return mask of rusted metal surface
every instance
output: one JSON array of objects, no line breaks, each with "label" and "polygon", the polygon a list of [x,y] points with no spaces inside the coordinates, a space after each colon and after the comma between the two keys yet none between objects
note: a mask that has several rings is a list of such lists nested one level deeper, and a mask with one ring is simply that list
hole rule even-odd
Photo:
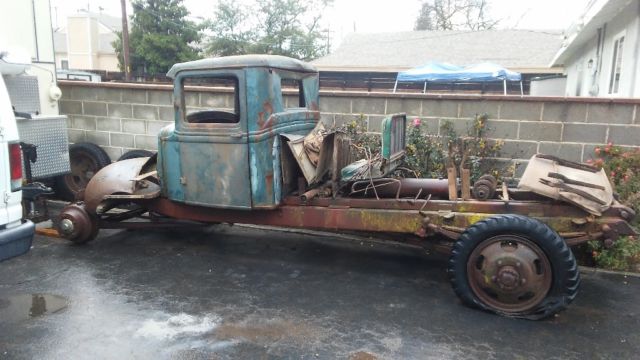
[{"label": "rusted metal surface", "polygon": [[97,218],[94,214],[87,212],[83,204],[79,203],[73,203],[66,206],[61,212],[58,224],[58,231],[64,238],[77,243],[83,243],[91,240],[96,237],[99,230]]},{"label": "rusted metal surface", "polygon": [[84,200],[87,211],[91,213],[95,213],[98,206],[103,200],[105,196],[115,194],[132,194],[136,189],[136,182],[132,180],[139,175],[141,170],[150,158],[134,158],[113,163],[100,170],[89,182],[84,192]]},{"label": "rusted metal surface", "polygon": [[467,270],[470,287],[476,296],[484,303],[494,308],[507,313],[515,313],[527,311],[538,304],[545,298],[551,286],[552,278],[551,265],[547,257],[539,247],[528,239],[512,235],[500,235],[481,243],[471,254],[467,263]]},{"label": "rusted metal surface", "polygon": [[148,209],[166,216],[203,222],[218,222],[241,223],[332,230],[348,230],[412,234],[423,237],[440,234],[455,240],[463,230],[478,221],[498,213],[507,213],[520,214],[536,218],[546,223],[559,233],[574,237],[573,244],[595,238],[599,238],[608,232],[602,230],[603,224],[613,239],[613,228],[617,235],[631,234],[634,230],[614,212],[620,209],[611,208],[612,213],[579,225],[571,221],[573,217],[579,218],[587,216],[585,212],[572,206],[556,202],[542,203],[530,203],[512,202],[507,205],[500,201],[471,201],[463,202],[443,200],[379,199],[325,199],[319,198],[307,199],[306,205],[299,197],[287,197],[278,209],[266,210],[245,211],[226,209],[209,209],[205,211],[200,207],[177,203],[163,198],[154,199],[145,203]]},{"label": "rusted metal surface", "polygon": [[399,179],[384,178],[380,179],[355,181],[351,187],[350,194],[352,196],[375,197],[376,195],[383,198],[426,198],[429,194],[435,197],[446,197],[448,194],[448,181],[445,179],[419,179],[411,178]]}]

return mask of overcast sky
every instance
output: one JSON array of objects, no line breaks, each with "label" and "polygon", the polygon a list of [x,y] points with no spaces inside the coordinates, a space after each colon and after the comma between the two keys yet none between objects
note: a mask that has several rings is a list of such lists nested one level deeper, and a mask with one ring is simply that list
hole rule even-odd
[{"label": "overcast sky", "polygon": [[[422,0],[334,0],[334,5],[325,12],[325,19],[332,32],[332,42],[337,45],[341,38],[352,31],[363,32],[411,31]],[[555,29],[564,30],[581,14],[589,0],[491,0],[491,14],[493,18],[501,20],[499,28],[542,29],[548,30]],[[120,0],[51,0],[53,22],[56,23],[56,12],[59,27],[64,25],[66,16],[73,14],[77,9],[90,7],[91,11],[97,12],[99,7],[104,8],[103,12],[114,15],[119,16],[120,12]],[[217,0],[185,0],[185,4],[194,16],[203,17],[213,17]]]}]

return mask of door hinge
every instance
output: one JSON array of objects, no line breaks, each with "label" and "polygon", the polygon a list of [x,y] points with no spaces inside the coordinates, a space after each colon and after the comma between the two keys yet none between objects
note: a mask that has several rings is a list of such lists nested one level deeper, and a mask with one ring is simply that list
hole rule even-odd
[{"label": "door hinge", "polygon": [[4,137],[4,127],[1,127],[0,125],[0,137]]},{"label": "door hinge", "polygon": [[4,203],[8,203],[10,198],[10,197],[9,193],[5,192],[3,192],[3,199]]}]

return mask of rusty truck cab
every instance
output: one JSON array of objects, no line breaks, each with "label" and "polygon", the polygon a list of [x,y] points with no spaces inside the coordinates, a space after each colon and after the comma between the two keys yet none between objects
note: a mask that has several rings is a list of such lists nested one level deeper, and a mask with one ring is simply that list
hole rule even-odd
[{"label": "rusty truck cab", "polygon": [[[158,164],[157,168],[163,196],[171,200],[201,206],[242,209],[271,208],[277,207],[283,197],[280,159],[281,133],[306,135],[319,121],[318,98],[318,74],[314,67],[297,60],[273,55],[246,55],[201,60],[173,65],[168,74],[174,81],[173,102],[175,123],[163,129],[159,135]],[[198,86],[202,84],[224,85],[224,89]]]}]

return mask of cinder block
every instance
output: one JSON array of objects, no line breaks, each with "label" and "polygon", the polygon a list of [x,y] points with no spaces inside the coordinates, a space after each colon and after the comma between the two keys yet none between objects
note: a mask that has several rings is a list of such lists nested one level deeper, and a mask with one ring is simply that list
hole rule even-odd
[{"label": "cinder block", "polygon": [[148,100],[148,104],[160,105],[167,106],[172,106],[172,91],[154,90],[149,90],[147,93]]},{"label": "cinder block", "polygon": [[484,133],[488,138],[499,139],[517,139],[518,129],[518,121],[509,121],[491,120],[487,120],[485,124],[485,128]]},{"label": "cinder block", "polygon": [[385,114],[385,104],[386,100],[383,98],[353,98],[352,103],[352,112],[356,114]]},{"label": "cinder block", "polygon": [[542,121],[571,122],[586,122],[587,103],[554,103],[548,102],[543,105]]},{"label": "cinder block", "polygon": [[560,141],[562,133],[562,123],[552,122],[542,122],[538,121],[534,122],[522,121],[520,123],[519,139],[526,140],[551,141]]},{"label": "cinder block", "polygon": [[85,141],[85,132],[84,130],[72,129],[67,129],[68,135],[68,139],[70,143],[74,143],[83,142]]},{"label": "cinder block", "polygon": [[59,103],[59,109],[60,113],[65,115],[74,114],[82,114],[82,103],[81,101],[71,100],[60,100]]},{"label": "cinder block", "polygon": [[200,105],[200,94],[197,92],[193,92],[189,91],[191,92],[185,92],[185,106],[190,107],[199,107]]},{"label": "cinder block", "polygon": [[135,119],[156,120],[158,116],[158,110],[157,106],[149,105],[133,105],[133,118]]},{"label": "cinder block", "polygon": [[473,100],[461,100],[460,102],[461,106],[460,117],[465,118],[472,118],[476,116],[476,114],[487,114],[489,118],[498,118],[498,107],[500,103],[498,101],[490,100],[483,100],[479,101]]},{"label": "cinder block", "polygon": [[330,113],[351,113],[351,99],[347,97],[326,96],[322,96],[319,100],[320,111]]},{"label": "cinder block", "polygon": [[174,122],[175,120],[175,112],[174,107],[160,106],[158,106],[159,114],[159,120],[166,121]]},{"label": "cinder block", "polygon": [[160,131],[163,128],[168,125],[172,123],[173,122],[165,121],[147,121],[147,125],[146,134],[151,135],[157,135]]},{"label": "cinder block", "polygon": [[429,117],[436,117],[457,118],[458,114],[459,102],[456,100],[433,100],[430,99],[422,101],[422,111],[421,115]]},{"label": "cinder block", "polygon": [[93,143],[97,145],[103,145],[107,146],[110,145],[109,140],[109,132],[101,131],[87,131],[85,135],[85,141]]},{"label": "cinder block", "polygon": [[83,86],[72,86],[70,93],[70,99],[78,100],[93,101],[98,101],[98,89],[93,87]]},{"label": "cinder block", "polygon": [[528,141],[515,141],[505,140],[502,147],[500,151],[500,156],[505,158],[520,159],[528,159],[532,156],[537,153],[537,143]]},{"label": "cinder block", "polygon": [[97,130],[104,131],[120,132],[122,131],[121,126],[121,119],[117,118],[97,117],[96,120]]},{"label": "cinder block", "polygon": [[146,90],[142,89],[123,89],[121,94],[123,102],[135,104],[147,104],[147,94]]},{"label": "cinder block", "polygon": [[78,116],[73,116],[72,119],[73,128],[79,129],[90,130],[96,130],[96,118],[94,117]]},{"label": "cinder block", "polygon": [[201,92],[200,95],[200,106],[203,107],[216,109],[225,108],[233,108],[233,95],[225,93],[221,93]]},{"label": "cinder block", "polygon": [[117,103],[122,101],[122,96],[121,98],[122,90],[120,89],[101,88],[99,92],[97,94],[97,99],[101,101],[111,102],[115,102]]},{"label": "cinder block", "polygon": [[157,150],[157,147],[158,141],[156,136],[140,135],[136,135],[135,138],[135,147],[139,149],[152,150]]},{"label": "cinder block", "polygon": [[387,98],[386,114],[406,113],[408,117],[414,117],[422,115],[421,109],[422,105],[421,106],[422,101],[418,99],[412,99],[393,97]]},{"label": "cinder block", "polygon": [[324,125],[327,128],[335,128],[334,115],[330,113],[321,113],[320,116],[320,120]]},{"label": "cinder block", "polygon": [[146,130],[145,121],[141,120],[135,120],[123,119],[122,122],[122,130],[124,133],[133,134],[145,134]]},{"label": "cinder block", "polygon": [[98,102],[84,101],[83,104],[83,112],[85,115],[102,116],[106,116],[107,114],[107,104],[103,102]]},{"label": "cinder block", "polygon": [[505,101],[500,104],[500,119],[513,120],[520,120],[539,121],[541,118],[542,102],[526,101]]},{"label": "cinder block", "polygon": [[[335,114],[334,116],[336,129],[344,125],[349,123],[359,121],[357,120],[361,119],[361,115],[349,114]],[[366,116],[362,116],[363,121],[364,119],[363,125],[366,129],[368,126],[368,120]]]},{"label": "cinder block", "polygon": [[556,142],[541,142],[539,146],[539,152],[544,154],[553,155],[567,160],[581,162],[582,160],[582,151],[583,145],[579,144],[568,144]]},{"label": "cinder block", "polygon": [[455,132],[457,136],[464,136],[468,135],[472,133],[473,125],[473,120],[469,119],[455,118],[440,118],[439,128],[440,128],[439,134],[442,136],[446,136],[447,134],[444,128],[450,125],[448,125],[450,122],[452,128]]},{"label": "cinder block", "polygon": [[[440,123],[438,118],[421,117],[420,120],[420,125],[422,134],[436,136],[439,134]],[[411,126],[415,123],[416,118],[412,118],[407,120],[407,132],[409,131]]]},{"label": "cinder block", "polygon": [[[287,95],[283,97],[283,99],[285,108],[297,108],[301,107],[300,104],[300,100],[299,96],[289,95]],[[229,108],[233,102],[233,98],[229,93],[228,95],[227,101],[229,105]],[[203,94],[203,96],[201,100],[203,104],[207,104]]]},{"label": "cinder block", "polygon": [[565,142],[588,143],[603,144],[606,138],[607,125],[602,125],[588,124],[564,124],[562,141]]},{"label": "cinder block", "polygon": [[114,118],[133,118],[132,106],[131,104],[121,103],[107,103],[108,112],[108,116]]},{"label": "cinder block", "polygon": [[640,125],[622,126],[618,126],[612,125],[609,129],[609,134],[607,142],[612,142],[617,145],[640,146]]},{"label": "cinder block", "polygon": [[608,104],[589,104],[588,107],[587,122],[592,123],[632,124],[635,105],[616,104],[610,103]]},{"label": "cinder block", "polygon": [[119,147],[102,146],[102,148],[109,156],[113,161],[117,160],[123,153],[123,149]]},{"label": "cinder block", "polygon": [[134,135],[122,133],[111,133],[110,136],[111,144],[112,146],[121,147],[133,147],[134,145]]}]

